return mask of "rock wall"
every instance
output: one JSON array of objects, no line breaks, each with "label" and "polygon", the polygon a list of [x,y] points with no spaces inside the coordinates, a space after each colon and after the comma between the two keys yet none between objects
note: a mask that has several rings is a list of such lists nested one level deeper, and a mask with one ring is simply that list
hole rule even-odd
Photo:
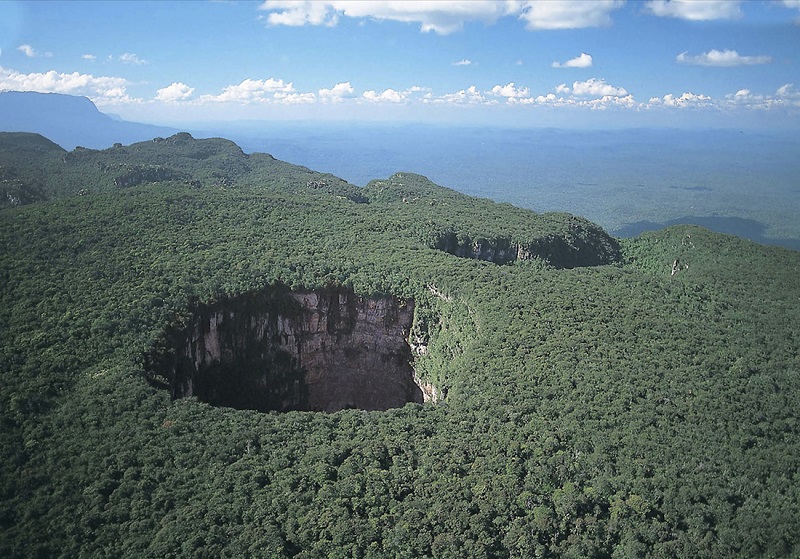
[{"label": "rock wall", "polygon": [[[267,411],[309,410],[330,412],[348,408],[383,410],[426,399],[415,379],[408,337],[414,315],[414,302],[393,297],[367,298],[343,288],[293,292],[284,287],[274,287],[263,291],[208,303],[194,303],[185,324],[168,329],[163,344],[149,355],[147,367],[151,378],[170,388],[173,398],[192,396],[216,405]],[[426,385],[424,393],[430,397],[432,388]]]},{"label": "rock wall", "polygon": [[572,216],[567,218],[565,231],[522,242],[514,241],[509,237],[488,238],[471,236],[450,231],[441,234],[434,240],[432,247],[460,257],[487,261],[502,265],[525,260],[539,259],[556,268],[570,268],[586,266],[595,266],[619,262],[621,258],[621,251],[618,241],[609,235],[599,227],[585,220]]}]

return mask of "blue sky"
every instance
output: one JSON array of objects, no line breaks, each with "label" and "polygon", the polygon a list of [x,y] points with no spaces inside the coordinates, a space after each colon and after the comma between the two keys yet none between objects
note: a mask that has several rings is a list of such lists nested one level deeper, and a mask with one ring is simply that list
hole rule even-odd
[{"label": "blue sky", "polygon": [[133,120],[174,125],[223,120],[389,121],[572,127],[699,126],[800,128],[800,0],[750,1],[721,0],[460,1],[381,1],[21,2],[0,1],[0,90],[27,90],[89,96],[101,110]]}]

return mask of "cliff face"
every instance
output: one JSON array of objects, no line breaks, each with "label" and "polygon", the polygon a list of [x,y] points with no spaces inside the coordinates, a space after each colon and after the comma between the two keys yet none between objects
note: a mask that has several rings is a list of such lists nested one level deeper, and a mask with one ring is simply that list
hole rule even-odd
[{"label": "cliff face", "polygon": [[269,411],[305,410],[330,412],[348,408],[383,410],[414,402],[423,403],[423,390],[415,383],[411,349],[407,340],[414,313],[414,302],[393,297],[366,298],[344,288],[293,292],[282,286],[260,292],[208,303],[194,303],[185,325],[168,329],[161,348],[154,350],[147,360],[150,379],[169,387],[174,398],[193,396],[215,405]]},{"label": "cliff face", "polygon": [[512,241],[510,237],[498,237],[494,238],[476,237],[449,231],[438,236],[433,243],[433,248],[447,252],[456,256],[487,261],[499,264],[508,264],[518,261],[537,259],[543,260],[556,268],[571,268],[585,266],[596,266],[618,262],[621,257],[621,250],[618,242],[599,227],[587,221],[573,217],[567,217],[565,230],[551,233],[543,237],[523,242]]}]

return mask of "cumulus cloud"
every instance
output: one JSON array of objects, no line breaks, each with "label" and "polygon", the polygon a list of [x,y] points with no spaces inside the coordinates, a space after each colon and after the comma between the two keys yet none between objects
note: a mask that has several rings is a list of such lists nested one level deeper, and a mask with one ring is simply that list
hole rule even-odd
[{"label": "cumulus cloud", "polygon": [[92,54],[85,54],[81,57],[85,60],[93,62],[96,60],[96,56]]},{"label": "cumulus cloud", "polygon": [[420,0],[412,2],[404,0],[363,1],[353,0],[302,1],[290,0],[265,0],[260,6],[260,10],[267,12],[263,19],[270,25],[287,25],[291,26],[314,25],[336,26],[341,17],[387,20],[419,24],[421,32],[433,32],[444,35],[461,30],[466,22],[479,22],[490,24],[504,17],[516,17],[526,22],[527,29],[570,29],[611,25],[610,13],[624,4],[624,0],[514,0],[503,2],[492,0],[474,0],[467,2],[456,0]]},{"label": "cumulus cloud", "polygon": [[120,61],[126,64],[141,65],[145,64],[148,62],[142,59],[135,54],[131,53],[123,53],[119,58]]},{"label": "cumulus cloud", "polygon": [[439,34],[448,34],[462,29],[465,21],[481,21],[490,23],[507,14],[512,5],[490,0],[477,0],[469,2],[462,2],[454,0],[434,0],[410,2],[401,0],[367,1],[340,0],[334,1],[313,1],[267,0],[261,4],[260,9],[268,12],[264,19],[270,25],[320,25],[335,26],[341,17],[366,18],[414,23],[418,23],[422,32],[435,32]]},{"label": "cumulus cloud", "polygon": [[[207,95],[201,96],[201,101],[206,102],[218,102],[222,103],[229,102],[244,104],[270,101],[276,98],[276,94],[289,94],[294,92],[294,88],[292,83],[287,83],[280,79],[269,78],[265,80],[256,80],[248,78],[244,80],[239,84],[226,86],[219,95]],[[288,99],[284,95],[283,99]]]},{"label": "cumulus cloud", "polygon": [[[616,87],[606,83],[604,79],[591,78],[585,81],[577,81],[572,84],[572,94],[579,96],[615,96],[620,97],[627,96],[628,92],[623,87]],[[559,86],[565,92],[568,90]]]},{"label": "cumulus cloud", "polygon": [[463,59],[461,60],[453,63],[454,66],[468,66],[473,64],[472,60],[467,59]]},{"label": "cumulus cloud", "polygon": [[126,89],[128,82],[124,78],[100,76],[76,73],[59,73],[53,70],[42,73],[22,73],[6,68],[0,67],[0,90],[31,91],[45,93],[60,93],[87,96],[97,104],[107,104],[141,102],[141,100],[131,98],[128,94]]},{"label": "cumulus cloud", "polygon": [[651,0],[645,4],[645,9],[654,15],[662,17],[670,17],[693,21],[704,21],[724,19],[733,19],[741,17],[740,0]]},{"label": "cumulus cloud", "polygon": [[526,28],[530,30],[549,29],[574,29],[592,27],[604,27],[612,24],[610,13],[624,6],[624,0],[595,0],[591,1],[579,0],[551,0],[547,1],[531,1],[521,2],[520,19],[526,21]]},{"label": "cumulus cloud", "polygon": [[550,93],[526,100],[532,104],[554,108],[565,107],[581,108],[593,110],[622,109],[637,109],[640,104],[636,102],[633,96],[629,94],[621,96],[619,95],[603,95],[599,97],[588,99],[569,95],[570,89],[564,83],[556,88],[556,93]]},{"label": "cumulus cloud", "polygon": [[300,104],[308,104],[316,102],[316,97],[314,93],[308,92],[302,93],[298,92],[288,93],[279,91],[273,94],[273,100],[278,103],[295,105]]},{"label": "cumulus cloud", "polygon": [[511,82],[504,86],[496,85],[489,91],[492,95],[504,97],[509,99],[513,99],[529,97],[530,93],[529,89],[527,87],[521,88],[517,88],[514,82]]},{"label": "cumulus cloud", "polygon": [[350,83],[351,82],[341,82],[328,89],[324,88],[319,90],[318,93],[320,100],[324,102],[339,102],[346,98],[350,97],[354,94],[354,89]]},{"label": "cumulus cloud", "polygon": [[158,101],[170,103],[187,100],[193,94],[194,89],[180,82],[173,82],[170,86],[157,90],[155,98]]},{"label": "cumulus cloud", "polygon": [[678,63],[705,66],[728,67],[747,65],[765,64],[771,62],[772,58],[766,55],[752,56],[742,56],[736,51],[727,49],[722,51],[714,49],[699,55],[690,55],[686,52],[681,53],[675,58]]},{"label": "cumulus cloud", "polygon": [[581,53],[579,56],[562,63],[556,61],[552,63],[552,68],[584,68],[591,67],[593,63],[593,59],[592,56],[586,53]]},{"label": "cumulus cloud", "polygon": [[408,95],[403,92],[399,92],[393,89],[389,88],[380,93],[373,90],[367,90],[361,96],[368,101],[375,102],[402,103],[406,101]]},{"label": "cumulus cloud", "polygon": [[374,90],[367,90],[361,95],[360,99],[364,101],[375,103],[404,104],[421,101],[426,104],[431,98],[430,88],[418,86],[415,85],[400,91],[390,88],[386,89],[380,93]]},{"label": "cumulus cloud", "polygon": [[427,102],[439,104],[468,104],[472,105],[479,104],[493,104],[487,101],[483,94],[479,91],[475,85],[472,85],[468,88],[452,93],[445,94],[440,96],[427,99]]},{"label": "cumulus cloud", "polygon": [[[776,89],[776,95],[779,97],[788,97],[797,96],[798,92],[794,88],[794,84],[788,83]],[[797,1],[800,2],[800,0]]]},{"label": "cumulus cloud", "polygon": [[679,96],[671,94],[664,95],[662,98],[654,97],[649,100],[648,107],[667,107],[684,109],[685,108],[690,108],[707,107],[713,105],[713,99],[707,95],[701,94],[696,94],[689,92],[685,92]]},{"label": "cumulus cloud", "polygon": [[593,110],[605,110],[611,108],[636,108],[638,105],[632,95],[629,94],[624,96],[614,95],[605,95],[596,99],[586,100],[582,100],[577,103],[578,106],[587,107]]},{"label": "cumulus cloud", "polygon": [[767,94],[755,93],[749,89],[743,88],[716,99],[707,95],[686,92],[681,95],[668,94],[661,97],[652,97],[647,104],[641,106],[646,109],[699,109],[723,111],[742,110],[770,110],[775,109],[788,110],[800,110],[800,93],[793,89],[792,84],[786,84],[777,89],[774,94]]},{"label": "cumulus cloud", "polygon": [[269,12],[266,17],[266,21],[271,25],[301,26],[308,25],[316,25],[335,26],[338,22],[338,14],[328,2],[280,0],[267,0],[258,8]]}]

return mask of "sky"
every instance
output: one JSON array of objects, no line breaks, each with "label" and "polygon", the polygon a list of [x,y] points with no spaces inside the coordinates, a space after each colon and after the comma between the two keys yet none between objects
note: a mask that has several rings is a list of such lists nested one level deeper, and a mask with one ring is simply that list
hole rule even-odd
[{"label": "sky", "polygon": [[112,1],[26,2],[4,0],[0,2],[0,90],[55,92],[89,97],[102,111],[135,121],[172,125],[217,121],[399,122],[581,128],[661,126],[800,129],[800,0],[738,1],[734,0],[332,1]]}]

